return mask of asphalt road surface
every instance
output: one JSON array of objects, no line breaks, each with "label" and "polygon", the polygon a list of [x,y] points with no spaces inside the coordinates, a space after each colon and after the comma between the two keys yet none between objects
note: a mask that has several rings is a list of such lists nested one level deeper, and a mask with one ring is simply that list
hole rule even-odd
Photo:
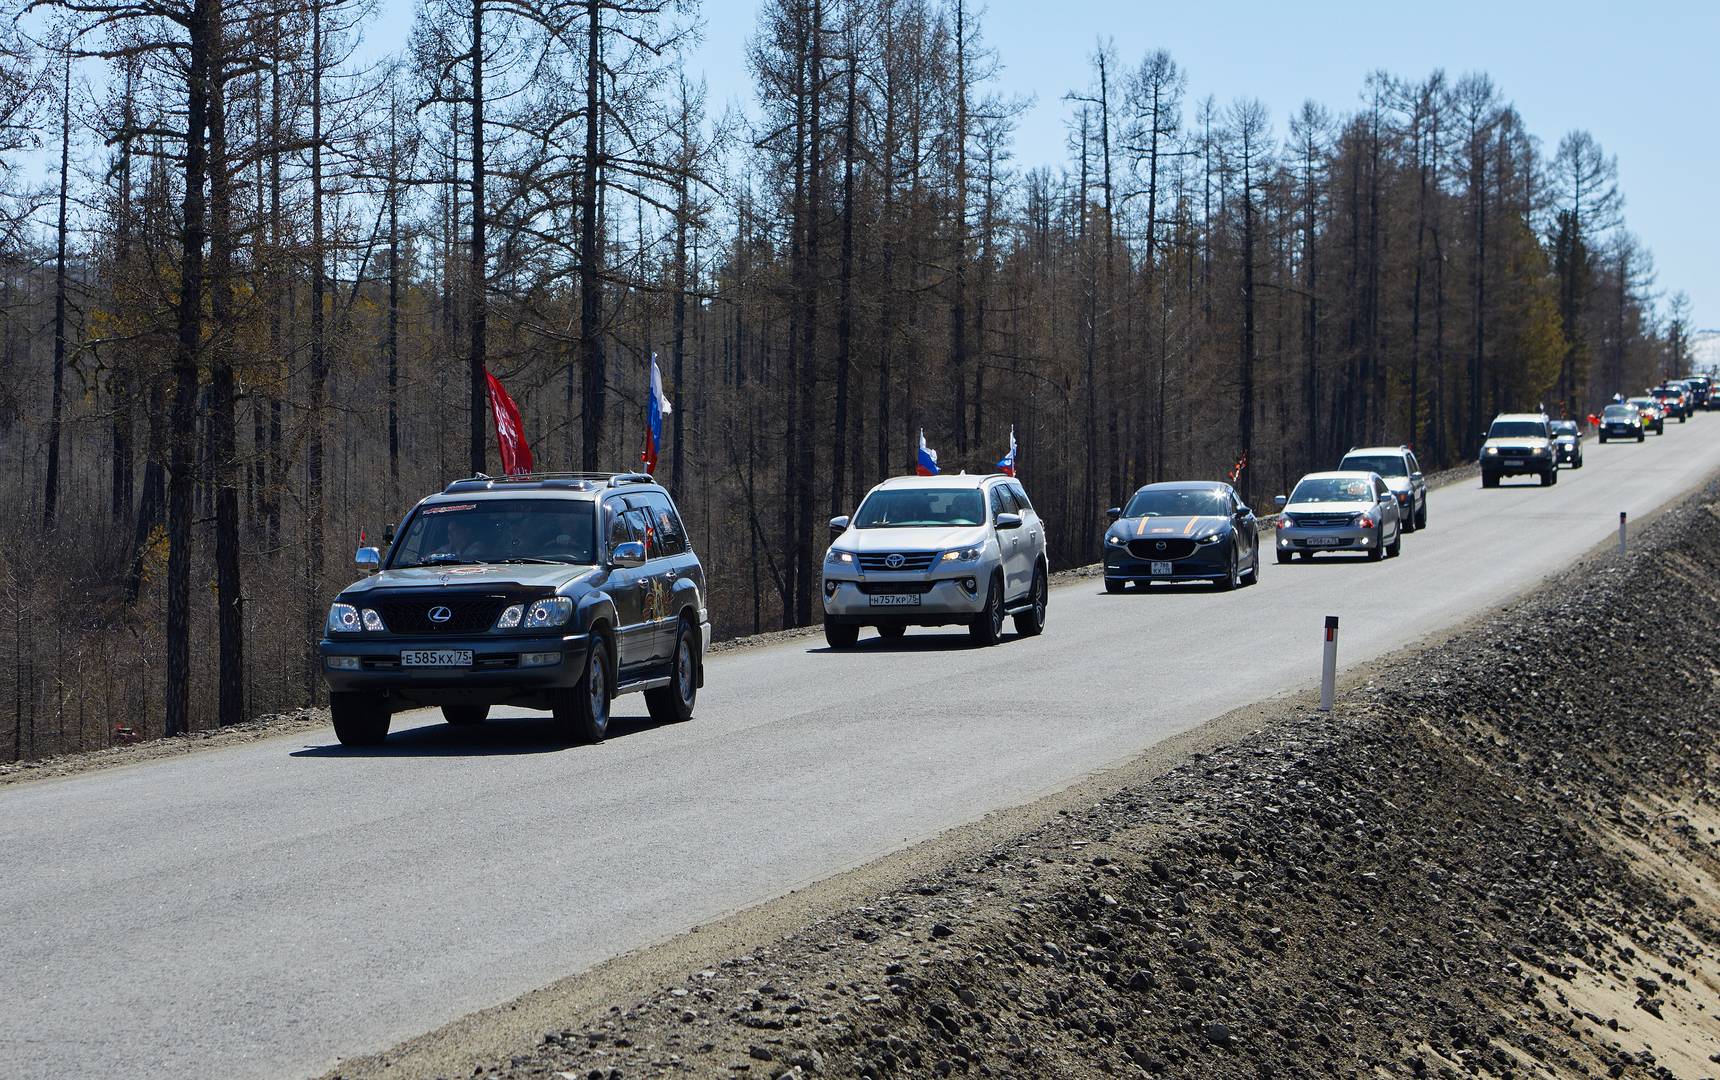
[{"label": "asphalt road surface", "polygon": [[456,731],[430,712],[396,716],[395,734],[381,750],[343,751],[326,730],[116,770],[0,788],[0,1074],[31,1077],[294,1077],[331,1068],[338,1057],[378,1050],[464,1014],[1069,783],[1236,707],[1314,682],[1324,615],[1342,616],[1341,662],[1354,666],[1501,602],[1616,532],[1618,511],[1642,516],[1720,469],[1720,418],[1704,415],[1642,445],[1586,443],[1587,467],[1544,489],[1522,480],[1485,492],[1477,479],[1431,493],[1429,530],[1406,536],[1401,558],[1375,564],[1347,559],[1264,566],[1260,585],[1224,595],[1200,589],[1106,596],[1095,578],[1053,591],[1045,636],[972,650],[964,635],[923,630],[892,646],[870,636],[842,655],[811,638],[712,658],[695,720],[679,727],[652,727],[637,696],[621,699],[610,740],[599,748],[555,748],[541,723],[523,719]]}]

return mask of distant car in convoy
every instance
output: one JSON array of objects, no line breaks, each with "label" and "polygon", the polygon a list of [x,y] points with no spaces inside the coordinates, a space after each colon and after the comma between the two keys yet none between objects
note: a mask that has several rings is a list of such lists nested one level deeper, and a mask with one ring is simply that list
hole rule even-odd
[{"label": "distant car in convoy", "polygon": [[703,569],[671,496],[647,474],[568,474],[459,480],[416,504],[384,551],[360,547],[355,561],[368,576],[343,591],[330,608],[320,649],[336,735],[346,745],[376,745],[388,735],[393,710],[409,706],[439,706],[450,724],[481,723],[496,704],[549,710],[558,731],[571,742],[601,742],[607,730],[613,697],[642,691],[653,719],[680,722],[692,717],[710,635]]},{"label": "distant car in convoy", "polygon": [[1364,551],[1370,560],[1397,556],[1401,549],[1402,531],[1399,501],[1379,474],[1371,471],[1335,471],[1309,474],[1298,482],[1289,496],[1278,496],[1275,500],[1281,511],[1275,542],[1277,562],[1288,563],[1295,557],[1309,558],[1318,553]]},{"label": "distant car in convoy", "polygon": [[885,638],[900,638],[910,626],[965,625],[976,645],[994,645],[1002,636],[1005,616],[1013,616],[1016,632],[1030,637],[1043,631],[1047,612],[1049,568],[1045,528],[1019,480],[1008,475],[961,475],[892,478],[871,489],[852,517],[836,517],[829,524],[833,538],[823,565],[824,632],[831,649],[847,649],[856,644],[861,627],[872,626]]},{"label": "distant car in convoy", "polygon": [[1714,377],[1707,375],[1691,375],[1684,380],[1694,385],[1697,392],[1697,405],[1706,411],[1710,411],[1720,408],[1720,394],[1716,393]]},{"label": "distant car in convoy", "polygon": [[1642,412],[1638,407],[1627,403],[1608,404],[1601,415],[1597,439],[1603,444],[1610,440],[1629,439],[1641,442],[1646,438],[1645,427]]},{"label": "distant car in convoy", "polygon": [[1583,462],[1581,441],[1583,437],[1581,427],[1576,420],[1557,420],[1552,422],[1556,463],[1578,469],[1582,468]]},{"label": "distant car in convoy", "polygon": [[1337,468],[1341,471],[1372,471],[1381,475],[1397,499],[1405,532],[1426,528],[1427,521],[1427,483],[1413,452],[1407,446],[1387,447],[1354,448],[1345,455]]},{"label": "distant car in convoy", "polygon": [[1668,415],[1677,419],[1682,423],[1686,422],[1694,411],[1688,389],[1681,384],[1672,383],[1662,385],[1653,389],[1650,393],[1657,400],[1661,402]]},{"label": "distant car in convoy", "polygon": [[1657,398],[1650,396],[1630,397],[1626,403],[1639,409],[1645,431],[1650,430],[1657,434],[1664,434],[1664,428],[1667,412],[1663,403]]},{"label": "distant car in convoy", "polygon": [[1149,484],[1138,489],[1123,507],[1111,507],[1107,512],[1111,521],[1104,540],[1104,571],[1106,592],[1119,593],[1131,584],[1144,587],[1154,582],[1210,582],[1223,591],[1257,583],[1260,571],[1258,520],[1228,483],[1197,481]]},{"label": "distant car in convoy", "polygon": [[1479,458],[1483,488],[1497,487],[1503,477],[1514,475],[1537,475],[1544,487],[1557,482],[1557,465],[1551,421],[1545,414],[1519,414],[1501,414],[1494,419],[1484,439]]}]

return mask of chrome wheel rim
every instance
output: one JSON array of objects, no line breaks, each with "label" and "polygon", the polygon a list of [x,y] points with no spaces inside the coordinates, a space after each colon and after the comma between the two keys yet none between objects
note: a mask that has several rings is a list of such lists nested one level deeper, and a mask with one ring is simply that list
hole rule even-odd
[{"label": "chrome wheel rim", "polygon": [[689,705],[692,701],[694,690],[694,666],[692,662],[691,651],[683,637],[678,647],[676,670],[677,684],[682,702]]},{"label": "chrome wheel rim", "polygon": [[594,728],[600,732],[604,731],[607,725],[609,701],[607,693],[605,659],[601,647],[594,649],[588,675],[588,694],[590,710]]},{"label": "chrome wheel rim", "polygon": [[1047,586],[1042,576],[1037,581],[1035,604],[1036,618],[1042,625],[1045,619],[1047,608]]}]

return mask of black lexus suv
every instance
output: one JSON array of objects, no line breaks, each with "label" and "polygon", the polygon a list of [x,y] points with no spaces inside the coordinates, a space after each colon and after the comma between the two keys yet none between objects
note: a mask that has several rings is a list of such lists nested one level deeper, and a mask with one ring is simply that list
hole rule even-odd
[{"label": "black lexus suv", "polygon": [[394,710],[437,705],[451,724],[482,723],[493,705],[512,705],[549,711],[559,734],[570,742],[598,742],[606,735],[613,697],[642,690],[652,718],[665,722],[689,720],[703,676],[702,658],[710,635],[703,570],[672,498],[648,474],[542,474],[460,480],[417,504],[398,527],[385,530],[386,551],[360,547],[355,562],[368,575],[342,592],[331,606],[320,648],[336,734],[343,745],[374,745],[386,738]]}]

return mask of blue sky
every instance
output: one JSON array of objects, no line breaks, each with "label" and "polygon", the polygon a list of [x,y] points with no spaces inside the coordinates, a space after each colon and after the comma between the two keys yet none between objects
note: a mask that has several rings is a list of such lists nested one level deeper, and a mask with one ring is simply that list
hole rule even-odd
[{"label": "blue sky", "polygon": [[[1310,97],[1338,113],[1355,109],[1366,73],[1377,68],[1415,79],[1442,67],[1452,78],[1469,71],[1487,71],[1550,152],[1564,132],[1586,127],[1618,161],[1627,224],[1655,254],[1659,290],[1689,292],[1696,326],[1720,328],[1720,69],[1720,2],[1689,0],[1655,2],[1447,0],[1432,6],[1377,0],[1233,0],[1227,3],[991,0],[981,8],[983,33],[1002,64],[995,85],[1006,94],[1036,99],[1017,124],[1016,163],[1025,167],[1065,160],[1064,93],[1090,83],[1088,59],[1100,36],[1114,40],[1121,64],[1132,67],[1149,49],[1167,48],[1189,76],[1189,99],[1255,97],[1267,103],[1282,136],[1292,109]],[[708,79],[713,112],[730,100],[751,106],[751,85],[743,50],[757,23],[757,0],[704,0],[704,39],[688,66]],[[372,23],[372,48],[405,38],[413,0],[383,0],[383,17]]]}]

